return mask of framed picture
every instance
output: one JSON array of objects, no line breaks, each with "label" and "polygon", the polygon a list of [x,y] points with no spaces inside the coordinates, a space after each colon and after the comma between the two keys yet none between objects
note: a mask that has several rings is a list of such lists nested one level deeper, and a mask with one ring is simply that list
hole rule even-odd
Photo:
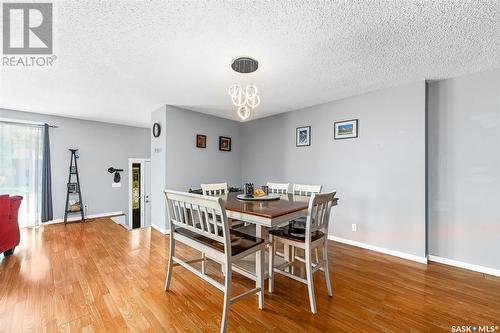
[{"label": "framed picture", "polygon": [[303,126],[305,127],[300,127],[296,128],[296,147],[309,146],[310,146],[311,142],[311,127],[309,126]]},{"label": "framed picture", "polygon": [[196,136],[196,147],[199,148],[206,148],[206,135],[202,135],[198,134]]},{"label": "framed picture", "polygon": [[352,119],[354,120],[350,120],[335,122],[334,125],[334,138],[335,140],[352,138],[357,138],[358,136],[358,119]]},{"label": "framed picture", "polygon": [[71,193],[77,193],[78,191],[77,183],[69,183],[67,184],[68,188],[68,192]]},{"label": "framed picture", "polygon": [[220,136],[219,139],[219,150],[222,151],[231,151],[231,139],[230,137],[226,137]]}]

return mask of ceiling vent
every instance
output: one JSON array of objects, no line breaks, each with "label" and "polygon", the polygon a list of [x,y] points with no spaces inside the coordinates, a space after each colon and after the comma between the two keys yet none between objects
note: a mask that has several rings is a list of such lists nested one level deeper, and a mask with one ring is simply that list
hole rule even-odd
[{"label": "ceiling vent", "polygon": [[233,61],[231,66],[233,70],[239,73],[250,73],[255,72],[258,68],[258,61],[249,57],[238,57]]}]

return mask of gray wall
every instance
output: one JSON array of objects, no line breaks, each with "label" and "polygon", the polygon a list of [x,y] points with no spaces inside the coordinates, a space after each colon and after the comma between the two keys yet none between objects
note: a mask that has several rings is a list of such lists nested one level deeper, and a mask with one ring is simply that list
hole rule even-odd
[{"label": "gray wall", "polygon": [[[332,210],[331,235],[419,256],[425,258],[425,83],[421,82],[345,99],[297,111],[257,120],[245,124],[242,129],[242,173],[244,182],[249,181],[262,185],[268,181],[313,184],[322,184],[325,190],[337,190],[340,204]],[[359,139],[333,140],[333,122],[347,119],[359,119]],[[311,147],[295,147],[295,129],[300,126],[311,126]],[[360,229],[356,232],[351,232],[351,223],[356,223]]]},{"label": "gray wall", "polygon": [[[68,148],[73,147],[79,148],[78,166],[83,199],[84,204],[88,204],[88,215],[118,211],[128,212],[128,158],[135,157],[149,157],[150,151],[150,144],[149,129],[89,121],[10,110],[0,109],[0,118],[7,118],[49,123],[60,127],[50,129],[52,178],[52,185],[54,220],[64,217],[64,208],[66,196],[66,185],[69,171],[70,155]],[[106,171],[111,166],[125,170],[122,174],[122,187],[112,189],[113,175]]]},{"label": "gray wall", "polygon": [[[237,122],[167,105],[153,112],[152,117],[152,124],[156,121],[164,123],[163,130],[161,137],[152,139],[152,205],[152,223],[162,229],[167,229],[165,207],[164,203],[156,204],[159,198],[164,201],[163,192],[164,188],[176,190],[186,191],[190,188],[200,188],[201,183],[227,182],[232,186],[241,186],[241,147],[240,132],[241,124]],[[219,151],[218,146],[219,136],[232,137],[232,148],[231,152]],[[207,136],[207,149],[196,148],[196,134],[203,134]],[[158,147],[161,151],[154,151]]]},{"label": "gray wall", "polygon": [[500,269],[500,69],[452,79],[430,83],[429,88],[428,130],[429,136],[429,176],[428,180],[429,220],[429,254],[473,264]]},{"label": "gray wall", "polygon": [[[167,153],[166,182],[167,188],[186,191],[190,188],[200,188],[201,183],[227,182],[232,186],[241,186],[241,170],[240,123],[226,119],[212,116],[167,105],[166,126],[166,149]],[[232,137],[232,150],[228,152],[219,150],[219,136]],[[202,134],[207,136],[207,149],[196,148],[196,134]]]},{"label": "gray wall", "polygon": [[163,106],[151,113],[151,125],[156,122],[160,124],[161,128],[160,136],[156,138],[151,134],[151,215],[151,225],[159,227],[163,232],[166,228],[166,209],[164,193],[163,192],[166,187],[166,106]]}]

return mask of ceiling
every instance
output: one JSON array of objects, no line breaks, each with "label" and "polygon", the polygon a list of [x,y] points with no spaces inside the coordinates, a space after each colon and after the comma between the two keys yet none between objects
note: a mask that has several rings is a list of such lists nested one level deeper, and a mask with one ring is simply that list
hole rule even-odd
[{"label": "ceiling", "polygon": [[[499,43],[500,29],[499,1],[318,1],[273,1],[269,2],[231,1],[99,1],[66,0],[54,2],[54,53],[57,57],[54,68],[23,69],[0,66],[0,108],[5,108],[140,126],[149,126],[150,112],[166,103],[222,117],[238,120],[227,91],[232,83],[257,84],[262,102],[250,119],[289,111],[374,90],[425,79],[440,79],[500,67]],[[259,60],[259,70],[250,74],[240,74],[232,71],[230,64],[234,58],[243,55],[251,56]]]}]

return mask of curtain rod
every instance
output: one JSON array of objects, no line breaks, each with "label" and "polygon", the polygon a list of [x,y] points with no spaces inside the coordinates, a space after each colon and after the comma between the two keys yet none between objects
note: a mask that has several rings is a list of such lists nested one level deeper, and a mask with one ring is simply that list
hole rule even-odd
[{"label": "curtain rod", "polygon": [[[44,126],[45,124],[46,123],[37,122],[22,120],[16,120],[5,118],[0,118],[0,122],[3,123],[19,124],[23,125],[40,126]],[[48,124],[48,127],[54,128],[58,128],[58,126]]]}]

